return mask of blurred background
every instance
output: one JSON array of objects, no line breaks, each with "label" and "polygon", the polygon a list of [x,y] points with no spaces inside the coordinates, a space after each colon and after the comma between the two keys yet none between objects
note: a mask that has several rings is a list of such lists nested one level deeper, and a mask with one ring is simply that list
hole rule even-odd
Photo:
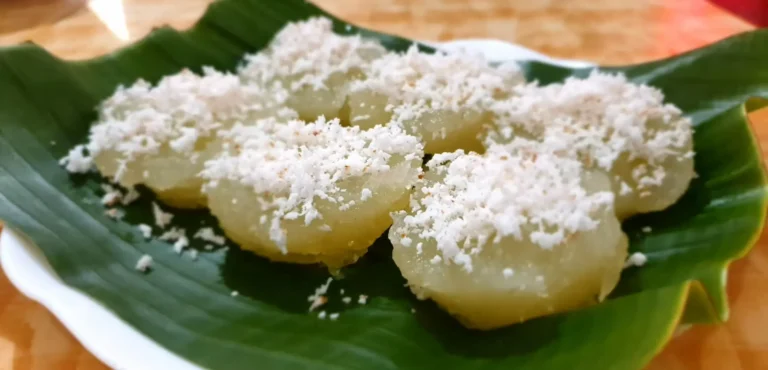
[{"label": "blurred background", "polygon": [[[752,24],[724,9],[751,16],[746,18],[760,23],[760,9],[768,9],[768,1],[763,0],[622,0],[358,0],[313,0],[319,5],[337,16],[364,26],[413,38],[429,40],[443,40],[461,38],[495,38],[515,42],[553,56],[593,60],[605,64],[626,64],[661,58],[713,42],[736,33],[755,28]],[[66,58],[80,59],[103,53],[142,37],[154,27],[165,24],[180,28],[187,27],[197,19],[211,0],[0,0],[0,46],[31,40]]]},{"label": "blurred background", "polygon": [[[678,54],[760,26],[768,25],[768,0],[393,0],[311,0],[333,14],[362,26],[420,40],[445,40],[461,38],[494,38],[514,42],[556,57],[590,60],[605,65],[639,63]],[[199,18],[211,0],[0,0],[0,47],[32,41],[65,59],[85,59],[106,53],[139,39],[158,26],[188,27]],[[664,370],[688,369],[711,370],[765,369],[768,365],[768,333],[754,331],[754,322],[766,319],[760,307],[768,307],[768,298],[761,292],[768,283],[768,253],[756,251],[734,264],[729,277],[729,294],[732,306],[731,320],[725,325],[694,328],[680,335],[655,359],[649,368]],[[47,310],[18,293],[0,271],[0,369],[101,369],[105,367],[84,349]],[[753,121],[768,121],[768,110],[753,116]],[[768,125],[755,125],[758,133],[768,135]],[[764,236],[759,243],[764,246],[768,240]]]}]

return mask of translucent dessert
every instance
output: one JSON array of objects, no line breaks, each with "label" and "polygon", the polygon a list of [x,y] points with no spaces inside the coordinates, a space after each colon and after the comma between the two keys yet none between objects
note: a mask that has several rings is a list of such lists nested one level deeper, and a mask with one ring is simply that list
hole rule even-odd
[{"label": "translucent dessert", "polygon": [[390,212],[407,207],[410,190],[421,172],[423,148],[417,138],[408,135],[396,126],[378,126],[368,130],[341,126],[338,118],[330,121],[320,118],[310,124],[296,119],[284,122],[274,119],[262,120],[251,126],[238,125],[222,135],[226,141],[225,153],[207,162],[202,175],[207,182],[205,187],[209,207],[228,236],[246,249],[276,261],[299,263],[323,263],[333,270],[356,261],[391,224]]},{"label": "translucent dessert", "polygon": [[602,300],[616,285],[627,255],[627,240],[613,211],[613,196],[608,178],[600,171],[584,171],[580,161],[560,156],[538,143],[518,138],[505,146],[493,145],[482,155],[460,151],[436,155],[428,162],[423,181],[417,184],[408,210],[395,213],[389,237],[394,247],[393,258],[414,293],[421,299],[432,299],[467,327],[479,329],[498,328],[536,317],[586,306]]},{"label": "translucent dessert", "polygon": [[425,144],[425,152],[430,153],[446,152],[461,149],[481,152],[484,148],[477,136],[490,119],[489,108],[495,100],[506,97],[514,85],[524,82],[520,69],[513,62],[494,68],[482,56],[466,53],[451,53],[437,52],[433,54],[422,53],[414,45],[405,53],[391,53],[372,62],[366,78],[353,82],[349,101],[350,124],[366,128],[381,124],[400,124],[410,133],[421,137]]},{"label": "translucent dessert", "polygon": [[263,52],[247,56],[244,65],[239,72],[245,81],[262,86],[279,85],[289,92],[288,106],[297,111],[302,119],[313,122],[319,115],[330,119],[339,117],[345,122],[348,118],[344,108],[347,99],[349,84],[353,81],[364,77],[370,61],[385,54],[385,50],[378,42],[364,39],[359,35],[343,36],[333,33],[331,19],[316,17],[305,21],[287,24],[277,35]]},{"label": "translucent dessert", "polygon": [[187,70],[175,75],[164,78],[154,87],[142,80],[127,88],[121,87],[100,106],[98,122],[91,128],[88,142],[85,147],[99,171],[125,187],[143,184],[152,189],[162,201],[177,207],[192,208],[205,206],[205,196],[201,193],[202,179],[197,176],[206,160],[217,154],[220,148],[215,139],[216,131],[230,126],[237,122],[277,115],[292,117],[296,115],[282,107],[285,96],[253,86],[242,86],[238,77],[206,68],[202,77]]},{"label": "translucent dessert", "polygon": [[516,136],[534,137],[545,145],[582,161],[587,167],[603,171],[609,175],[616,198],[616,212],[621,220],[635,214],[662,210],[676,202],[687,189],[690,181],[694,177],[693,145],[691,121],[674,105],[665,104],[662,92],[655,88],[631,83],[622,75],[614,75],[594,71],[586,79],[568,78],[564,83],[539,86],[535,84],[518,85],[510,98],[495,104],[495,127],[486,140],[489,145],[505,142]]}]

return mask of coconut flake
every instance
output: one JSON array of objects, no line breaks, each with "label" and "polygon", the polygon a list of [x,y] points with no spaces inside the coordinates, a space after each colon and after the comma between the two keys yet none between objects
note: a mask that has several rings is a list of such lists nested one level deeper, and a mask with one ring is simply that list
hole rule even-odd
[{"label": "coconut flake", "polygon": [[216,244],[220,246],[224,245],[226,242],[226,238],[222,236],[218,235],[214,232],[213,228],[209,227],[200,228],[194,235],[193,238],[201,239],[201,240],[209,242]]},{"label": "coconut flake", "polygon": [[105,211],[105,215],[113,219],[117,220],[121,220],[125,215],[124,211],[120,209],[114,208],[112,208]]},{"label": "coconut flake", "polygon": [[138,259],[136,263],[135,268],[137,271],[144,272],[148,271],[151,267],[153,262],[153,258],[149,255],[145,254]]},{"label": "coconut flake", "polygon": [[311,304],[309,310],[310,312],[316,308],[321,306],[327,302],[327,297],[325,296],[331,283],[333,282],[333,278],[329,277],[325,283],[316,288],[312,295],[308,296],[308,300]]},{"label": "coconut flake", "polygon": [[372,197],[372,193],[370,189],[366,188],[364,188],[363,190],[362,188],[361,196],[360,200],[362,201],[366,201],[366,200],[371,198]]},{"label": "coconut flake", "polygon": [[101,204],[104,205],[109,206],[113,206],[119,202],[122,196],[122,193],[117,189],[115,189],[110,187],[111,189],[107,192],[104,195],[101,199]]},{"label": "coconut flake", "polygon": [[140,224],[137,226],[140,231],[145,239],[150,239],[152,236],[152,227],[146,224]]},{"label": "coconut flake", "polygon": [[129,205],[135,201],[140,198],[140,194],[135,188],[131,187],[129,187],[127,192],[122,197],[121,201],[122,205]]},{"label": "coconut flake", "polygon": [[92,156],[85,153],[86,146],[82,145],[78,145],[71,149],[66,156],[62,158],[59,162],[69,173],[84,173],[89,172],[93,164],[93,160]]},{"label": "coconut flake", "polygon": [[153,214],[155,222],[155,225],[162,229],[166,228],[171,222],[174,216],[173,214],[169,213],[163,211],[156,202],[153,202],[152,205]]},{"label": "coconut flake", "polygon": [[636,252],[629,256],[629,257],[625,263],[624,268],[635,267],[640,267],[644,265],[647,261],[647,256],[644,254],[640,252]]}]

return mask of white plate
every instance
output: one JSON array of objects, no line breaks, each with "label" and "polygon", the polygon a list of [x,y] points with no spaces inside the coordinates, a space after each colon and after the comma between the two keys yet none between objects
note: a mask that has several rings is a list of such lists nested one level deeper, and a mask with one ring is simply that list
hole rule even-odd
[{"label": "white plate", "polygon": [[[157,369],[199,369],[199,367],[160,346],[150,339],[123,321],[102,305],[88,296],[64,284],[54,272],[38,248],[15,231],[6,227],[0,236],[0,265],[13,285],[27,296],[43,305],[55,315],[89,351],[111,368],[144,370]],[[590,62],[554,59],[520,46],[497,40],[473,39],[431,44],[448,51],[462,49],[483,53],[490,61],[523,60],[537,60],[573,68],[594,66]]]}]

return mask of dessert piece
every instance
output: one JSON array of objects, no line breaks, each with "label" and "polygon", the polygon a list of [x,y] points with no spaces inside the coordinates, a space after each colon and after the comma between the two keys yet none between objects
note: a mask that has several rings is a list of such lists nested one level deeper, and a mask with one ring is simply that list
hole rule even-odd
[{"label": "dessert piece", "polygon": [[425,152],[430,153],[446,152],[461,149],[481,152],[483,148],[478,136],[490,119],[489,109],[496,100],[507,97],[513,86],[525,80],[516,64],[510,63],[494,68],[482,56],[465,53],[448,54],[440,51],[433,54],[422,53],[415,44],[405,53],[390,53],[372,62],[366,77],[353,83],[349,101],[350,124],[366,128],[379,124],[399,124],[412,134],[421,137],[425,144]]},{"label": "dessert piece", "polygon": [[237,76],[205,68],[204,75],[199,76],[187,70],[175,75],[163,78],[155,87],[142,80],[127,88],[121,87],[100,105],[98,122],[91,128],[88,142],[85,146],[94,163],[101,173],[128,188],[142,183],[153,190],[161,200],[176,207],[193,208],[205,206],[205,196],[201,193],[202,179],[198,177],[205,161],[219,152],[221,146],[215,139],[217,130],[230,127],[237,122],[248,122],[255,119],[277,115],[290,117],[296,115],[282,106],[285,96],[253,86],[242,86]]},{"label": "dessert piece", "polygon": [[505,326],[532,318],[582,307],[603,300],[617,283],[627,254],[627,240],[614,213],[609,180],[600,171],[584,171],[580,161],[561,156],[536,142],[518,138],[505,146],[491,145],[485,154],[456,152],[436,155],[430,160],[423,181],[417,184],[408,210],[395,213],[389,237],[394,246],[393,258],[414,293],[422,299],[432,299],[466,326],[479,329],[491,329]]},{"label": "dessert piece", "polygon": [[532,137],[568,156],[580,159],[586,167],[605,172],[609,177],[616,197],[615,208],[620,220],[635,214],[663,210],[677,201],[687,189],[694,175],[693,144],[691,121],[674,105],[664,103],[664,97],[661,91],[653,87],[631,83],[622,75],[608,74],[594,71],[586,79],[568,78],[564,83],[539,86],[535,83],[517,86],[509,99],[495,103],[495,127],[485,140],[489,145],[506,142],[517,136]]},{"label": "dessert piece", "polygon": [[323,263],[333,270],[356,261],[392,223],[388,213],[406,208],[411,188],[420,174],[423,149],[417,138],[407,135],[397,126],[378,126],[368,130],[341,126],[338,118],[330,121],[321,118],[309,124],[296,119],[284,122],[274,119],[262,120],[251,126],[237,125],[222,135],[226,141],[224,154],[207,162],[202,175],[207,182],[205,187],[209,207],[228,236],[243,248],[276,261],[300,263]]}]

